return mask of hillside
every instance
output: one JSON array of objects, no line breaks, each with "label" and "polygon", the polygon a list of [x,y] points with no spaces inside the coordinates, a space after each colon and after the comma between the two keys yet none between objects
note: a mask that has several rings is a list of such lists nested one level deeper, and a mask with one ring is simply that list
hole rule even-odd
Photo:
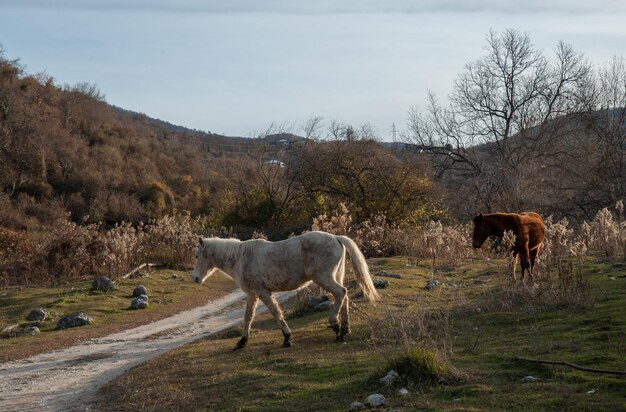
[{"label": "hillside", "polygon": [[[34,231],[69,217],[73,222],[103,225],[104,229],[126,221],[136,224],[174,214],[186,214],[206,217],[208,228],[235,227],[238,233],[248,236],[255,230],[269,231],[271,236],[282,236],[309,228],[313,217],[333,210],[343,203],[353,205],[356,219],[365,220],[380,212],[385,212],[390,219],[404,219],[412,212],[410,208],[422,208],[421,216],[428,216],[434,208],[434,198],[424,195],[431,190],[423,168],[414,156],[397,157],[367,136],[361,136],[349,126],[336,130],[336,141],[306,139],[291,133],[268,131],[266,135],[255,138],[230,137],[186,128],[107,104],[96,86],[88,84],[59,87],[49,76],[26,74],[18,63],[0,58],[0,227],[21,231]],[[340,138],[342,134],[349,135],[350,140]]]},{"label": "hillside", "polygon": [[190,129],[107,104],[96,87],[88,84],[58,87],[50,77],[26,74],[17,63],[0,58],[0,188],[0,226],[20,230],[33,229],[43,224],[48,224],[68,213],[73,221],[112,224],[123,221],[145,221],[177,210],[199,215],[213,216],[224,211],[219,199],[232,189],[223,170],[233,163],[243,162],[240,155],[255,150],[261,145],[272,144],[286,136],[270,136],[268,141],[224,136]]}]

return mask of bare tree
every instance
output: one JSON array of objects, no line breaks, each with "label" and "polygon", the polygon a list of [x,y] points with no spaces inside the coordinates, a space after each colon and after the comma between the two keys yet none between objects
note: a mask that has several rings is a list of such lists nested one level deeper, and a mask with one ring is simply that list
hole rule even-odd
[{"label": "bare tree", "polygon": [[573,180],[572,184],[576,189],[577,195],[574,200],[578,208],[589,218],[600,208],[614,205],[616,201],[623,199],[626,195],[626,67],[623,57],[614,56],[610,62],[597,70],[594,82],[588,93],[592,98],[583,118],[584,126],[589,136],[587,144],[578,151],[578,161],[568,162],[566,172]]},{"label": "bare tree", "polygon": [[[568,114],[579,112],[583,108],[591,72],[589,64],[567,44],[561,42],[556,46],[554,59],[549,59],[534,48],[528,35],[510,29],[500,34],[490,30],[487,36],[486,54],[480,59],[468,64],[455,81],[448,106],[442,106],[433,94],[429,94],[426,111],[412,109],[409,114],[407,139],[432,154],[439,177],[450,171],[462,176],[479,178],[472,182],[478,200],[486,207],[516,208],[522,206],[526,189],[522,176],[529,163],[555,155],[548,150],[569,131],[567,122],[557,120]],[[501,200],[494,204],[494,196]]]}]

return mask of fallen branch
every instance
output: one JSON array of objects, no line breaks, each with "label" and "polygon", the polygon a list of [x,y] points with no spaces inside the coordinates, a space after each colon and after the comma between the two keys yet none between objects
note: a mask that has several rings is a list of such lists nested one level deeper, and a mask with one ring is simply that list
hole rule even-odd
[{"label": "fallen branch", "polygon": [[127,278],[138,271],[146,267],[150,268],[151,267],[157,267],[162,266],[161,264],[157,263],[143,263],[120,277],[120,279],[124,279]]},{"label": "fallen branch", "polygon": [[571,368],[579,370],[588,372],[606,374],[610,374],[622,376],[626,376],[626,371],[611,370],[603,369],[590,368],[581,366],[570,362],[564,361],[543,360],[539,359],[535,359],[521,358],[519,357],[514,360],[523,361],[543,364],[558,365],[567,366]]}]

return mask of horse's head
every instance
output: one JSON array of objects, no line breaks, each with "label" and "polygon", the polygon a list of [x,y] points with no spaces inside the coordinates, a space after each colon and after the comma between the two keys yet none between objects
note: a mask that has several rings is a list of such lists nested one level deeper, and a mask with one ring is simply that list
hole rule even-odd
[{"label": "horse's head", "polygon": [[490,234],[490,228],[488,223],[482,213],[478,213],[480,214],[473,219],[474,225],[474,229],[472,239],[472,243],[474,248],[480,248],[489,236]]},{"label": "horse's head", "polygon": [[202,237],[200,237],[197,246],[195,254],[196,260],[196,264],[192,276],[193,281],[197,283],[203,283],[211,274],[213,268],[214,270],[214,264],[212,261],[211,256],[208,250],[208,246],[205,241]]}]

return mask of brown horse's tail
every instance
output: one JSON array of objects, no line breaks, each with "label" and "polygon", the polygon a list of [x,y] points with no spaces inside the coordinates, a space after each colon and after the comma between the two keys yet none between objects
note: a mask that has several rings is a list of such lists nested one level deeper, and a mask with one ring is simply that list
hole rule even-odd
[{"label": "brown horse's tail", "polygon": [[348,237],[344,236],[336,236],[337,240],[345,247],[353,266],[357,280],[365,296],[370,302],[374,302],[380,298],[380,296],[376,290],[366,262],[365,258],[354,241]]}]

